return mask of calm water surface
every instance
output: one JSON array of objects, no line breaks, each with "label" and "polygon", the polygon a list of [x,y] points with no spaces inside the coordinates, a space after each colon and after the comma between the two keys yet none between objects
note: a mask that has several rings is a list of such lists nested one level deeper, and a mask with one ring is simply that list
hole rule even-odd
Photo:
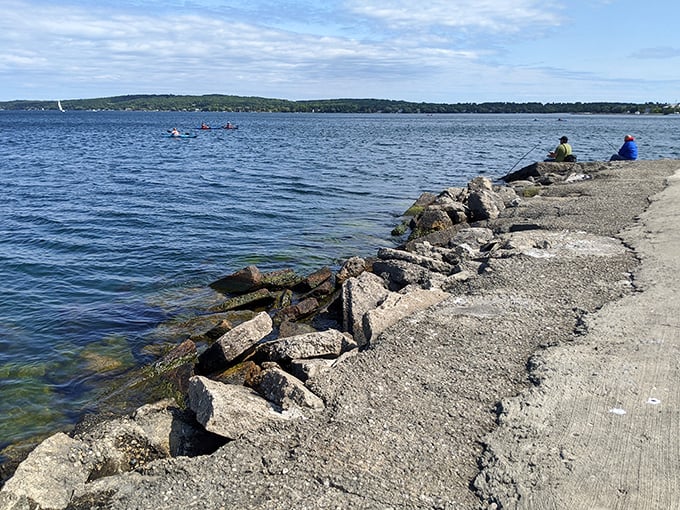
[{"label": "calm water surface", "polygon": [[[642,159],[680,158],[677,139],[680,116],[562,116],[486,115],[335,115],[96,112],[0,112],[0,173],[2,180],[0,207],[0,386],[0,447],[71,425],[107,391],[107,380],[153,359],[144,346],[159,341],[158,324],[202,309],[215,298],[207,283],[252,263],[266,271],[291,267],[302,273],[338,263],[352,255],[374,255],[377,247],[394,244],[388,233],[398,222],[398,217],[422,191],[438,192],[481,174],[494,178],[544,157],[563,134],[569,136],[580,161],[608,159],[629,131],[637,137]],[[196,131],[202,120],[217,127],[231,120],[239,130]],[[165,132],[172,127],[199,135],[192,139],[169,139]]]}]

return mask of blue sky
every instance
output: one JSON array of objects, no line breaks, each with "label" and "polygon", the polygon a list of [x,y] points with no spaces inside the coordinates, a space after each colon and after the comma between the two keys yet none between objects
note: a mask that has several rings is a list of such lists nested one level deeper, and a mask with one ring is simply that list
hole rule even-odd
[{"label": "blue sky", "polygon": [[576,102],[581,101],[680,102],[680,1],[662,0],[643,3],[630,0],[591,0],[554,2],[550,0],[330,0],[326,1],[286,0],[163,0],[3,0],[0,9],[0,100],[29,99],[70,99],[132,94],[228,94],[288,99],[375,98],[448,103],[498,101]]}]

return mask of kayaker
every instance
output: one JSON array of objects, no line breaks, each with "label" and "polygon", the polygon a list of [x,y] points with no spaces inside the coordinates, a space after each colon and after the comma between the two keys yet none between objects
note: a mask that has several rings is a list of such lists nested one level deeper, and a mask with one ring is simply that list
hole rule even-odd
[{"label": "kayaker", "polygon": [[177,137],[179,137],[181,134],[177,128],[175,127],[171,129],[170,136]]},{"label": "kayaker", "polygon": [[202,122],[201,127],[201,129],[210,129],[210,128],[206,123]]}]

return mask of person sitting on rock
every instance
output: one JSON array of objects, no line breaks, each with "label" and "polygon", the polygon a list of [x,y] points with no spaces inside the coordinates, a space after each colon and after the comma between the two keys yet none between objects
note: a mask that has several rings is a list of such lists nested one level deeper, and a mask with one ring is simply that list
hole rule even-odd
[{"label": "person sitting on rock", "polygon": [[575,161],[575,158],[572,154],[572,146],[568,143],[568,139],[565,135],[560,138],[560,144],[556,147],[555,151],[548,153],[548,158],[544,161],[557,162],[564,162]]},{"label": "person sitting on rock", "polygon": [[629,161],[636,160],[638,156],[638,148],[634,137],[630,135],[625,135],[624,139],[624,143],[621,147],[617,153],[611,156],[610,161],[618,161],[627,160]]}]

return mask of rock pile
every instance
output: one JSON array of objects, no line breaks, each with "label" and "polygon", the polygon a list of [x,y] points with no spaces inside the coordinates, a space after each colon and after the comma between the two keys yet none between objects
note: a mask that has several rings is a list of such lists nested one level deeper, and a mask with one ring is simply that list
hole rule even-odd
[{"label": "rock pile", "polygon": [[504,182],[509,183],[516,187],[539,185],[549,185],[561,182],[571,182],[590,179],[593,175],[599,171],[607,168],[608,163],[598,162],[570,163],[541,162],[535,162],[518,170],[507,174],[501,178]]},{"label": "rock pile", "polygon": [[422,194],[413,206],[406,212],[405,216],[413,216],[410,221],[405,221],[392,232],[396,234],[404,233],[409,227],[411,230],[410,239],[416,239],[437,231],[444,231],[472,222],[497,218],[506,207],[516,207],[519,203],[520,199],[514,189],[504,186],[493,185],[489,179],[484,177],[477,177],[468,183],[466,188],[452,187],[445,190],[438,195],[427,193]]},{"label": "rock pile", "polygon": [[493,185],[489,179],[478,176],[464,188],[450,188],[437,195],[423,194],[408,213],[412,218],[401,225],[412,229],[407,242],[399,248],[381,248],[374,259],[350,258],[335,275],[327,266],[303,278],[290,270],[262,273],[252,265],[209,284],[226,298],[200,319],[205,329],[192,335],[151,367],[169,381],[179,397],[140,408],[133,416],[79,427],[71,437],[59,432],[38,446],[19,467],[0,492],[0,505],[4,508],[66,508],[95,479],[140,468],[148,462],[165,457],[204,455],[269,423],[307,417],[324,408],[325,402],[312,391],[316,377],[332,377],[332,367],[377,341],[378,335],[401,319],[444,300],[468,278],[484,272],[489,258],[505,256],[518,248],[509,240],[496,236],[487,223],[507,208],[517,206],[521,199],[511,187]]}]

